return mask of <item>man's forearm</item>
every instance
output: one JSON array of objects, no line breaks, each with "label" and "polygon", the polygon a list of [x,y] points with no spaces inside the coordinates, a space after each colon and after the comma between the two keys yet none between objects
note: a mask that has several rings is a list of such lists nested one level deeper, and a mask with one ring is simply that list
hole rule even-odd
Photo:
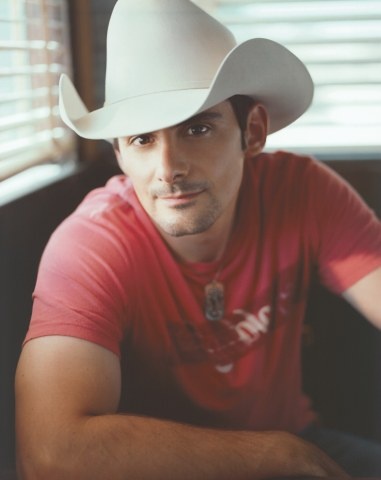
[{"label": "man's forearm", "polygon": [[330,459],[309,444],[292,435],[281,432],[251,432],[212,430],[148,418],[123,415],[106,415],[90,417],[77,421],[75,427],[69,425],[46,445],[29,445],[26,449],[21,446],[19,457],[19,466],[22,480],[71,479],[92,480],[110,478],[114,480],[137,479],[151,479],[156,480],[172,478],[186,480],[204,480],[210,479],[233,480],[299,475],[332,476],[339,477],[342,473]]}]

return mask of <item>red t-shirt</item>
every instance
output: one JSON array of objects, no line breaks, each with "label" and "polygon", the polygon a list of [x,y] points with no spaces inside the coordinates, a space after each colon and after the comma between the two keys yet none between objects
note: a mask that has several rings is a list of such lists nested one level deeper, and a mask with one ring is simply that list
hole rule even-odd
[{"label": "red t-shirt", "polygon": [[237,224],[223,260],[219,280],[224,285],[226,304],[224,319],[217,321],[207,321],[203,314],[204,289],[220,267],[220,263],[180,263],[173,257],[138,201],[128,179],[122,175],[112,178],[105,187],[91,192],[74,213],[55,231],[43,255],[34,296],[33,316],[26,340],[45,335],[66,335],[88,340],[109,349],[121,358],[123,385],[120,410],[210,426],[258,430],[279,429],[298,432],[314,419],[314,413],[301,388],[301,334],[309,286],[315,276],[332,291],[339,294],[381,264],[381,224],[352,189],[325,166],[309,158],[278,152],[274,154],[263,154],[246,164],[238,206]]}]

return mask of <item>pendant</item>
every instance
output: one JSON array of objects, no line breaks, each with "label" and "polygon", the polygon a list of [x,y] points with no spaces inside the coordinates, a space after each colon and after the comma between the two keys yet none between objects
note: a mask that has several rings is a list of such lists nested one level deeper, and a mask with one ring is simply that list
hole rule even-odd
[{"label": "pendant", "polygon": [[216,321],[222,319],[224,315],[224,287],[222,283],[221,283],[214,280],[205,286],[205,307],[204,311],[206,319],[212,321]]}]

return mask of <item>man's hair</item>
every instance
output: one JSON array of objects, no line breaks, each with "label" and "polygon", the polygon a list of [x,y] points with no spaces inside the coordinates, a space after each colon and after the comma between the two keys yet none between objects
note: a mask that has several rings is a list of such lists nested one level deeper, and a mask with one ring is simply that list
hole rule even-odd
[{"label": "man's hair", "polygon": [[[239,127],[241,131],[241,143],[243,151],[246,148],[245,133],[248,114],[251,109],[255,103],[254,99],[246,95],[236,95],[228,98],[233,110]],[[120,149],[119,148],[118,140],[116,137],[113,141],[113,145],[116,150]]]},{"label": "man's hair", "polygon": [[232,107],[241,132],[241,144],[243,151],[246,147],[245,134],[248,114],[251,109],[255,104],[255,100],[247,95],[235,95],[228,99]]}]

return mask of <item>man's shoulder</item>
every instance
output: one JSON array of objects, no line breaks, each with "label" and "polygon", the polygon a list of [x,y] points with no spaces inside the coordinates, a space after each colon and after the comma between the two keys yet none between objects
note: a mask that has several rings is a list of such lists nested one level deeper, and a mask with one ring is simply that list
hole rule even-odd
[{"label": "man's shoulder", "polygon": [[315,164],[316,160],[312,156],[299,154],[283,150],[279,150],[271,152],[264,152],[254,159],[252,163],[256,166],[260,168],[269,170],[273,170],[277,172],[281,169],[293,170],[291,169],[299,170],[308,169],[311,164]]},{"label": "man's shoulder", "polygon": [[112,212],[116,212],[120,210],[126,211],[131,210],[132,206],[133,188],[128,178],[123,175],[118,175],[109,179],[106,184],[91,191],[86,195],[73,214],[75,216],[86,217],[95,221],[107,220]]},{"label": "man's shoulder", "polygon": [[145,224],[137,213],[134,203],[136,201],[133,189],[128,179],[124,176],[117,176],[112,178],[103,186],[90,191],[78,206],[56,229],[53,233],[49,243],[51,247],[68,250],[73,250],[84,247],[93,252],[104,252],[110,250],[109,245],[118,246],[123,249],[128,249],[130,244],[136,244],[144,233]]},{"label": "man's shoulder", "polygon": [[320,163],[312,157],[307,155],[302,155],[286,151],[264,152],[249,161],[247,165],[247,170],[254,183],[258,182],[264,187],[267,183],[273,187],[278,184],[283,186],[292,185],[296,183],[303,182],[308,176],[313,175],[314,170],[319,169],[318,163]]}]

